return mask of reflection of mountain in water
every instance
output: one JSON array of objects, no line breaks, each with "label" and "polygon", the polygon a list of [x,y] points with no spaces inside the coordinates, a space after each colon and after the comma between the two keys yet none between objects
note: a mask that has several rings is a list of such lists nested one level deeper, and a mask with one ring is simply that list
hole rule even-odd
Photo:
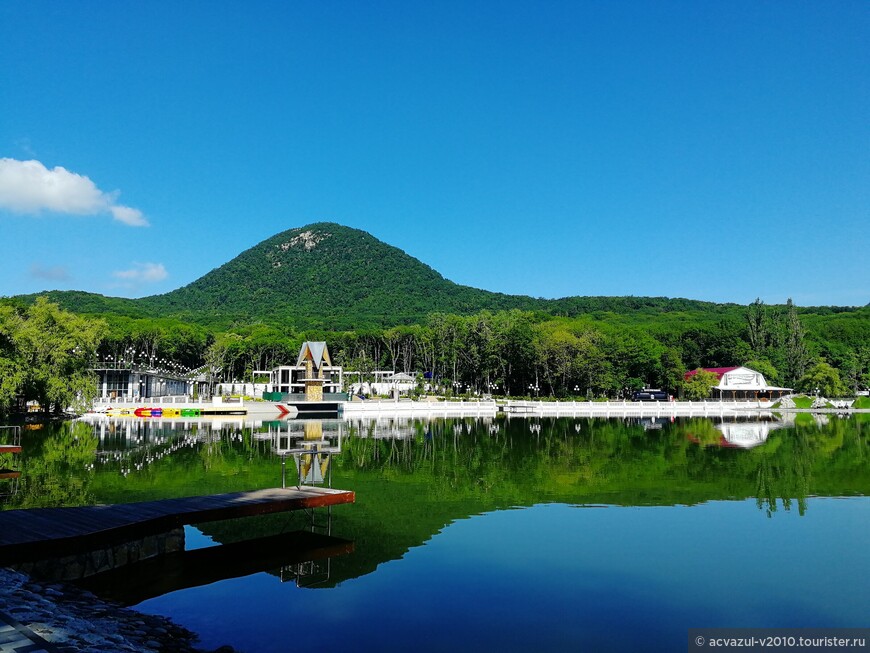
[{"label": "reflection of mountain in water", "polygon": [[[119,502],[270,487],[280,483],[280,459],[275,453],[309,436],[340,444],[341,454],[334,461],[333,486],[355,490],[358,503],[334,510],[333,533],[355,542],[355,554],[335,561],[331,583],[364,574],[420,545],[452,521],[488,511],[547,502],[618,505],[685,505],[715,500],[755,498],[764,515],[796,503],[802,513],[807,495],[839,496],[870,493],[870,462],[866,424],[857,418],[831,420],[825,425],[799,416],[794,424],[782,424],[770,415],[727,421],[702,418],[666,420],[652,428],[635,418],[623,420],[551,418],[435,419],[388,418],[365,420],[246,422],[241,426],[200,422],[168,427],[157,422],[125,420],[114,424],[69,423],[52,426],[26,440],[21,489],[12,507]],[[217,541],[232,542],[298,528],[300,516],[280,515],[204,526]],[[723,441],[754,446],[717,446]]]}]

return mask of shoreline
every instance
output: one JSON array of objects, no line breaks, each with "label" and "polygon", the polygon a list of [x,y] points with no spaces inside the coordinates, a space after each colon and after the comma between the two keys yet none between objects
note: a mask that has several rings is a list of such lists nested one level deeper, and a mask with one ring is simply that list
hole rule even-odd
[{"label": "shoreline", "polygon": [[[36,580],[27,574],[7,568],[0,568],[0,582],[5,590],[0,595],[0,625],[7,624],[16,630],[21,640],[21,650],[47,651],[67,653],[81,652],[94,653],[125,652],[208,653],[208,649],[197,647],[199,636],[165,617],[140,612],[132,608],[120,607],[76,586],[60,582],[44,582]],[[213,653],[237,653],[232,647],[222,646]]]},{"label": "shoreline", "polygon": [[[805,408],[774,406],[769,402],[757,401],[682,401],[660,402],[526,400],[502,399],[474,400],[454,400],[369,399],[361,401],[339,402],[340,410],[337,418],[381,417],[391,415],[494,417],[501,414],[510,417],[551,415],[616,417],[655,416],[692,417],[710,415],[720,416],[762,412],[775,413],[796,413],[850,415],[870,414],[870,408],[834,407]],[[83,415],[28,413],[9,415],[12,421],[37,421],[41,422],[100,417],[124,419],[179,420],[178,416],[141,416],[112,414],[107,408],[124,408],[131,412],[138,408],[169,406],[180,408],[195,407],[209,407],[234,408],[244,412],[240,414],[204,414],[191,419],[204,420],[220,420],[249,419],[265,421],[304,418],[293,406],[278,402],[245,400],[237,403],[171,402],[150,401],[97,403]]]}]

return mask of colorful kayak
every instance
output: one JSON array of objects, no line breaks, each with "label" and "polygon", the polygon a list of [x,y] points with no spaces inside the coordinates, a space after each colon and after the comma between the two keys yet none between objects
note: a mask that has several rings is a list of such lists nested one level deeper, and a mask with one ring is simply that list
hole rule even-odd
[{"label": "colorful kayak", "polygon": [[107,415],[114,417],[121,416],[133,416],[143,418],[149,417],[154,418],[200,417],[207,416],[232,416],[247,415],[247,408],[217,407],[200,408],[150,407],[140,407],[135,409],[123,408],[111,408],[106,411]]}]

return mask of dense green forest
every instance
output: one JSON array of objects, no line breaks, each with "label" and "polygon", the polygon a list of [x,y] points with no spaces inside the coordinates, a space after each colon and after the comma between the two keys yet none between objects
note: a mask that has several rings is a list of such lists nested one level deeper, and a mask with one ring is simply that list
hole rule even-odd
[{"label": "dense green forest", "polygon": [[[453,393],[617,397],[634,388],[654,385],[678,394],[685,370],[745,364],[764,373],[769,383],[798,388],[820,388],[832,397],[870,386],[870,308],[771,306],[758,300],[748,306],[677,299],[629,297],[574,297],[552,300],[497,294],[452,283],[418,260],[360,231],[326,222],[284,232],[264,241],[191,284],[167,294],[134,300],[77,292],[59,292],[0,299],[0,412],[21,394],[57,406],[70,398],[52,378],[76,379],[72,395],[87,395],[90,389],[76,374],[98,360],[117,360],[166,361],[191,370],[208,364],[220,381],[251,381],[253,371],[293,362],[303,340],[326,340],[336,363],[363,373],[384,369],[430,374]],[[38,332],[45,341],[40,348],[32,343]],[[88,334],[80,343],[66,333]]]},{"label": "dense green forest", "polygon": [[661,314],[657,320],[645,318],[556,317],[529,311],[480,312],[471,315],[433,314],[420,324],[349,331],[291,331],[261,324],[244,325],[218,332],[170,318],[132,318],[108,314],[103,320],[78,316],[41,299],[29,308],[0,305],[0,409],[8,408],[17,394],[39,400],[42,405],[63,409],[76,396],[90,397],[97,388],[87,380],[87,369],[98,360],[133,360],[142,363],[164,360],[193,369],[210,364],[218,381],[251,381],[253,371],[294,362],[303,340],[326,340],[336,363],[365,374],[382,368],[415,373],[428,372],[453,394],[620,397],[628,390],[653,384],[679,394],[686,369],[745,364],[764,373],[770,382],[807,390],[819,387],[826,396],[843,396],[870,384],[870,315],[866,310],[820,316],[800,316],[794,306],[772,307],[758,302],[742,309],[742,315],[715,321],[689,320],[680,314]]}]

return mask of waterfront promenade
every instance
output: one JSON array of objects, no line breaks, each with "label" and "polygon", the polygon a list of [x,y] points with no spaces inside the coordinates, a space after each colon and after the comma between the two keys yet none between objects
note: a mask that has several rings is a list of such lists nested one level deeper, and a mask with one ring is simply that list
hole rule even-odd
[{"label": "waterfront promenade", "polygon": [[344,403],[344,417],[356,417],[392,415],[439,416],[494,416],[500,412],[508,416],[566,416],[589,417],[677,417],[728,416],[771,410],[770,402],[750,401],[651,402],[612,401],[601,402],[591,401],[544,401],[522,400],[434,401],[386,400],[369,400]]},{"label": "waterfront promenade", "polygon": [[[823,408],[807,409],[776,407],[769,401],[676,401],[654,402],[612,401],[565,401],[492,399],[484,400],[451,400],[370,399],[361,401],[339,402],[341,415],[348,418],[391,416],[452,417],[492,417],[500,413],[510,416],[564,416],[613,418],[632,417],[679,417],[732,416],[774,411],[782,413],[863,413],[870,412],[866,409]],[[237,407],[252,419],[279,419],[303,417],[294,406],[276,402],[247,400],[236,403],[216,404],[210,401],[175,403],[174,407]],[[138,406],[154,405],[158,406],[173,405],[172,401],[165,398],[140,401],[96,403],[95,413],[105,414],[108,408],[128,407],[131,411]]]}]

